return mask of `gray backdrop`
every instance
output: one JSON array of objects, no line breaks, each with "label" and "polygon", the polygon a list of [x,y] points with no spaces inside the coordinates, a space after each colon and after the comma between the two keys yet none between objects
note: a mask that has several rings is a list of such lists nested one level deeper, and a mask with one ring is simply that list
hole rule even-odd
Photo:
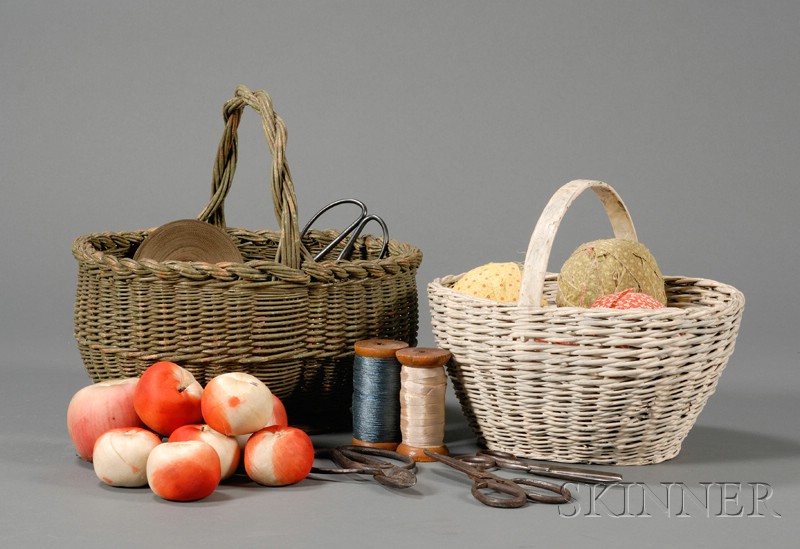
[{"label": "gray backdrop", "polygon": [[[2,258],[2,384],[0,540],[4,546],[109,544],[116,532],[149,543],[201,539],[295,546],[421,542],[421,546],[489,543],[526,548],[535,542],[635,546],[789,545],[796,528],[798,475],[797,289],[800,188],[800,4],[791,1],[329,2],[54,2],[1,0],[0,10],[0,151]],[[490,261],[522,260],[534,223],[555,188],[575,178],[601,179],[615,186],[631,210],[640,236],[668,274],[718,279],[742,289],[748,301],[737,348],[717,389],[677,459],[663,465],[623,470],[632,481],[767,483],[773,492],[767,517],[616,518],[562,517],[550,506],[498,512],[473,503],[463,478],[430,474],[415,495],[395,495],[370,483],[309,481],[278,493],[229,487],[209,501],[189,506],[166,504],[145,491],[123,492],[101,488],[90,468],[75,461],[63,423],[70,394],[88,382],[71,333],[76,264],[70,253],[71,238],[88,232],[145,228],[199,213],[209,196],[211,167],[222,128],[221,106],[239,83],[268,90],[289,129],[288,155],[303,220],[332,199],[360,197],[388,221],[393,237],[419,245],[426,254],[418,276],[421,311],[420,344],[433,344],[425,292],[427,281]],[[249,228],[276,228],[268,187],[269,155],[255,115],[249,111],[240,129],[239,170],[226,207],[228,224]],[[611,234],[594,195],[580,199],[570,211],[556,241],[550,269],[555,271],[578,243]],[[472,440],[451,400],[448,433],[454,446],[471,449]]]}]

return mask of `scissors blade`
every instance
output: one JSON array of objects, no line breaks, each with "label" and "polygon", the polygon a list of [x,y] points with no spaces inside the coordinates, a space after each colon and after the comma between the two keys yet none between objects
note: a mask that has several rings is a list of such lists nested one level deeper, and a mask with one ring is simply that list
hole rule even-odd
[{"label": "scissors blade", "polygon": [[[363,473],[372,474],[373,478],[382,485],[394,488],[408,488],[415,485],[417,480],[415,472],[416,465],[414,461],[406,456],[392,451],[367,447],[346,446],[338,448],[339,452],[354,465],[361,465]],[[369,456],[375,456],[400,461],[404,465],[395,465],[382,459],[377,459]]]},{"label": "scissors blade", "polygon": [[442,463],[467,475],[472,479],[482,478],[487,475],[479,468],[469,464],[459,459],[454,458],[427,449],[423,449],[424,454]]},{"label": "scissors blade", "polygon": [[380,469],[373,474],[373,478],[379,483],[388,487],[402,489],[411,487],[415,485],[417,480],[416,474],[412,471],[399,467],[392,466],[388,468]]},{"label": "scissors blade", "polygon": [[610,483],[622,481],[622,475],[617,473],[584,468],[536,463],[521,459],[508,452],[493,450],[478,451],[478,456],[489,456],[494,459],[498,466],[513,470],[517,470],[548,477],[587,483]]},{"label": "scissors blade", "polygon": [[538,465],[528,464],[528,471],[533,474],[566,480],[589,483],[612,483],[622,481],[622,475],[617,473],[588,469],[563,466]]}]

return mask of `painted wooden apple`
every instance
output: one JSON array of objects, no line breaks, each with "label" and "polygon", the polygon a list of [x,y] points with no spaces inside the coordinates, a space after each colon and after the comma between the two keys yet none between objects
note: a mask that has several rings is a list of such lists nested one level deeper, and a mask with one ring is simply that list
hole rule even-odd
[{"label": "painted wooden apple", "polygon": [[209,496],[215,491],[221,479],[221,470],[219,456],[212,446],[205,442],[195,440],[182,442],[164,442],[151,451],[146,464],[147,481],[154,493],[163,499],[174,501],[195,501]]},{"label": "painted wooden apple", "polygon": [[270,426],[253,433],[245,445],[244,458],[245,471],[249,478],[260,484],[268,486],[282,486],[292,484],[304,479],[310,473],[314,460],[314,449],[313,444],[309,436],[299,428],[283,426]]},{"label": "painted wooden apple", "polygon": [[226,435],[241,435],[255,432],[267,424],[272,417],[273,402],[272,393],[264,383],[253,375],[242,372],[229,372],[210,379],[203,392],[201,404],[202,416],[206,423],[214,429]]},{"label": "painted wooden apple", "polygon": [[138,427],[116,428],[107,431],[98,438],[93,450],[94,459],[93,466],[95,473],[101,481],[111,486],[130,487],[139,487],[147,485],[146,466],[150,452],[162,442],[161,438],[150,430]]},{"label": "painted wooden apple", "polygon": [[133,401],[136,412],[145,424],[158,433],[168,436],[181,425],[202,423],[201,400],[203,388],[190,371],[172,362],[162,361],[152,365],[141,375],[134,392]]},{"label": "painted wooden apple", "polygon": [[68,432],[78,455],[83,460],[92,462],[94,445],[99,436],[112,428],[125,427],[144,427],[143,423],[136,411],[133,402],[133,394],[139,378],[127,378],[123,379],[103,381],[82,388],[73,395],[67,409],[67,424]]},{"label": "painted wooden apple", "polygon": [[[273,403],[272,410],[272,414],[269,420],[261,428],[275,425],[282,426],[289,426],[287,412],[285,407],[281,400],[273,393],[272,396]],[[253,433],[246,433],[239,435],[234,435],[237,441],[242,452],[243,452],[247,441]],[[243,467],[243,463],[239,464]]]},{"label": "painted wooden apple", "polygon": [[285,407],[281,400],[273,393],[272,398],[273,403],[272,408],[272,417],[265,426],[273,426],[271,425],[285,426],[289,426],[287,412]]},{"label": "painted wooden apple", "polygon": [[167,442],[178,442],[196,440],[202,441],[212,446],[217,453],[220,461],[221,473],[221,480],[229,479],[236,471],[240,463],[241,457],[241,451],[239,443],[235,437],[225,435],[204,424],[191,424],[182,426],[173,431],[169,437]]}]

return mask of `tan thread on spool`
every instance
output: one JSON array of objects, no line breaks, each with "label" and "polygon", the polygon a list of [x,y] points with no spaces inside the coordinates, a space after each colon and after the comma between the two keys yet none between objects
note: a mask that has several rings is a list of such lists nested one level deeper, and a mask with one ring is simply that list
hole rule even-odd
[{"label": "tan thread on spool", "polygon": [[203,262],[212,264],[225,262],[242,263],[243,258],[235,243],[224,230],[205,222],[188,219],[182,219],[165,224],[153,230],[137,249],[134,255],[135,260],[147,259],[160,262],[166,261]]},{"label": "tan thread on spool", "polygon": [[406,455],[418,462],[434,460],[423,453],[425,449],[448,456],[449,452],[444,440],[446,375],[443,367],[451,357],[451,352],[435,348],[408,348],[398,350],[396,356],[401,365],[400,416],[400,427],[403,440],[396,450],[400,453]]},{"label": "tan thread on spool", "polygon": [[[390,359],[395,358],[397,350],[409,347],[407,343],[395,340],[374,338],[355,342],[354,346],[355,354],[363,357],[381,359]],[[351,441],[353,445],[396,451],[399,441],[367,441],[359,439],[354,436]]]}]

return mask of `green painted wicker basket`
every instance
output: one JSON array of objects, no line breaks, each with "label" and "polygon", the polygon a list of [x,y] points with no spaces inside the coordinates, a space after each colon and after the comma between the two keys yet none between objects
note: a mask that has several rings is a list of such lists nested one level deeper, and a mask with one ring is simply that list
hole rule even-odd
[{"label": "green painted wicker basket", "polygon": [[[359,237],[350,261],[314,261],[312,257],[340,233],[332,230],[312,230],[300,238],[295,192],[285,158],[286,129],[282,119],[275,114],[268,93],[240,87],[223,108],[225,127],[214,166],[211,200],[197,219],[225,229],[243,255],[244,263],[215,263],[133,260],[134,251],[151,234],[147,230],[86,234],[75,239],[71,250],[79,265],[73,332],[87,372],[94,381],[138,375],[157,360],[171,360],[190,370],[203,383],[219,373],[242,370],[260,378],[285,402],[292,422],[315,432],[349,428],[354,342],[375,336],[416,343],[418,320],[417,271],[422,259],[421,250],[409,244],[390,240],[386,257],[379,258],[383,240],[369,235]],[[272,193],[279,231],[226,228],[223,207],[236,168],[238,124],[247,105],[259,112],[272,156]]]}]

